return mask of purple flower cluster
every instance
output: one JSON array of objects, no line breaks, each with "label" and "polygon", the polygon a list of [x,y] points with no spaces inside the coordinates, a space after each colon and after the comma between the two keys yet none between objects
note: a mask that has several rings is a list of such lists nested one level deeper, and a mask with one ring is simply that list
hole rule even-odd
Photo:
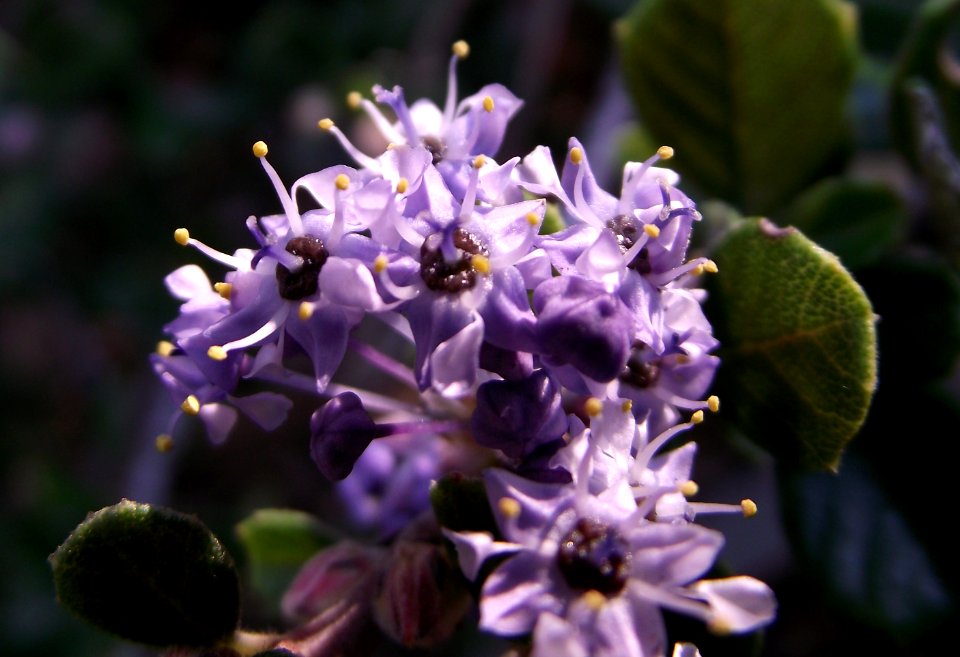
[{"label": "purple flower cluster", "polygon": [[[338,165],[303,176],[288,189],[267,159],[267,145],[258,141],[253,148],[277,194],[282,213],[245,220],[255,248],[221,253],[178,228],[176,242],[195,248],[228,270],[214,285],[197,265],[183,266],[165,279],[168,289],[184,303],[151,361],[176,406],[168,433],[182,414],[199,416],[213,441],[223,441],[241,413],[270,431],[283,423],[292,404],[281,392],[263,391],[265,385],[315,393],[322,402],[310,421],[311,456],[353,509],[356,522],[389,542],[406,524],[430,514],[429,483],[453,471],[481,477],[497,527],[444,529],[468,578],[478,578],[488,557],[502,557],[481,586],[480,628],[503,636],[533,635],[533,655],[663,655],[667,649],[661,607],[703,618],[715,631],[744,632],[771,621],[776,606],[770,589],[750,577],[702,580],[722,545],[721,535],[693,523],[696,512],[724,508],[690,502],[694,443],[668,451],[667,444],[720,405],[706,395],[719,359],[695,277],[717,271],[711,260],[686,256],[691,233],[700,216],[691,200],[676,188],[677,174],[655,165],[673,155],[666,146],[645,162],[626,164],[619,197],[598,185],[581,142],[571,139],[559,172],[547,147],[501,162],[495,159],[509,121],[522,102],[499,84],[457,101],[456,66],[469,50],[459,41],[450,62],[448,95],[442,109],[426,99],[407,104],[402,89],[375,87],[373,101],[352,93],[350,103],[365,112],[391,145],[380,155],[362,153],[329,118],[318,125],[338,139],[357,166]],[[347,357],[381,373],[367,390],[346,382],[341,367]],[[565,219],[565,229],[547,235],[542,224],[549,204]],[[749,515],[756,509],[746,501],[731,508]]]}]

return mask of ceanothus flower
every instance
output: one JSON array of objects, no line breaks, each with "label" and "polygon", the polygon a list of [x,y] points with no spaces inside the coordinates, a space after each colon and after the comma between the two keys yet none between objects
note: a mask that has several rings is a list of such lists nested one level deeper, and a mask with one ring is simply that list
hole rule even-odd
[{"label": "ceanothus flower", "polygon": [[[494,541],[484,532],[446,532],[456,546],[467,577],[474,578],[484,559],[495,554],[510,555],[495,568],[483,584],[480,595],[480,629],[509,637],[533,633],[535,654],[651,657],[666,654],[666,639],[660,607],[701,618],[717,631],[746,633],[772,621],[776,604],[771,590],[750,576],[707,581],[700,578],[712,565],[723,542],[720,533],[692,524],[673,524],[648,521],[633,500],[632,492],[624,479],[593,496],[583,486],[536,483],[498,469],[485,472],[488,497],[504,541]],[[538,648],[538,639],[553,651]]]}]

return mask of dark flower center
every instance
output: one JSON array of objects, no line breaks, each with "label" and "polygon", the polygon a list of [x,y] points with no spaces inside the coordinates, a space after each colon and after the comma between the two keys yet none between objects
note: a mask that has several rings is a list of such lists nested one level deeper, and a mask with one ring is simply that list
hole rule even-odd
[{"label": "dark flower center", "polygon": [[319,273],[329,255],[323,243],[319,238],[308,236],[300,236],[292,239],[287,243],[285,250],[292,254],[301,258],[303,263],[299,269],[292,271],[278,263],[276,270],[276,276],[278,283],[278,290],[281,297],[288,300],[299,300],[314,294],[318,288],[318,279]]},{"label": "dark flower center", "polygon": [[[624,214],[607,221],[607,226],[614,234],[621,252],[625,253],[637,242],[639,230],[634,222]],[[649,251],[643,246],[627,266],[641,274],[649,274],[652,270],[649,259]]]},{"label": "dark flower center", "polygon": [[569,586],[574,589],[583,591],[596,590],[608,596],[617,594],[623,589],[629,576],[631,557],[628,543],[616,530],[596,519],[581,519],[561,540],[557,558],[560,570]]},{"label": "dark flower center", "polygon": [[644,353],[648,347],[643,342],[636,342],[632,347],[631,353],[623,372],[618,379],[622,382],[643,389],[653,386],[658,380],[661,368],[659,359],[648,360],[644,359]]},{"label": "dark flower center", "polygon": [[432,162],[435,166],[442,160],[445,154],[446,148],[442,141],[437,137],[430,135],[421,138],[423,146],[432,154]]},{"label": "dark flower center", "polygon": [[421,248],[420,261],[420,274],[429,289],[442,292],[455,293],[472,288],[476,283],[476,271],[471,258],[475,255],[488,256],[488,252],[477,237],[461,228],[456,228],[452,235],[453,243],[461,255],[450,263],[444,257],[441,248],[429,249],[426,240]]}]

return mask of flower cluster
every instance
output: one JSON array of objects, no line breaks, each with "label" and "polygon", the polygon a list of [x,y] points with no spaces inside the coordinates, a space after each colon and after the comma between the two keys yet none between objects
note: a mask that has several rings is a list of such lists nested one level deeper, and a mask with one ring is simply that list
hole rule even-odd
[{"label": "flower cluster", "polygon": [[[335,481],[357,524],[375,533],[385,547],[338,546],[309,564],[291,590],[287,608],[307,617],[333,605],[329,592],[357,579],[338,570],[345,561],[378,571],[381,590],[360,597],[380,601],[361,608],[388,635],[412,646],[443,637],[435,618],[429,632],[418,632],[425,594],[412,611],[388,592],[429,587],[435,597],[449,594],[448,587],[424,584],[447,539],[467,579],[479,580],[480,629],[508,637],[533,636],[533,655],[665,655],[667,648],[661,608],[701,617],[717,632],[748,632],[771,621],[776,606],[769,588],[752,578],[703,579],[721,548],[722,536],[694,523],[697,512],[732,510],[752,515],[752,501],[730,506],[692,503],[694,442],[670,449],[672,439],[719,409],[719,399],[706,395],[718,363],[711,327],[701,310],[697,276],[717,271],[712,260],[687,257],[691,233],[701,214],[677,187],[678,175],[657,165],[674,154],[665,146],[645,162],[626,164],[619,197],[604,190],[593,176],[584,146],[572,138],[559,170],[546,146],[502,162],[495,159],[509,121],[522,102],[499,84],[457,101],[456,66],[469,49],[458,41],[450,61],[448,94],[443,108],[423,99],[408,105],[401,88],[373,87],[373,101],[352,93],[349,104],[365,112],[390,144],[382,154],[363,154],[329,118],[318,125],[339,140],[355,166],[339,165],[303,176],[287,188],[269,162],[263,141],[252,147],[277,193],[282,213],[245,220],[254,247],[220,252],[178,229],[174,237],[228,269],[214,285],[197,265],[185,265],[166,278],[167,287],[183,304],[151,362],[178,407],[159,446],[170,446],[174,422],[184,414],[199,416],[213,441],[225,440],[240,412],[269,431],[283,424],[293,403],[278,390],[295,389],[317,395],[322,403],[310,419],[311,455],[322,474]],[[430,483],[450,476],[482,485],[492,523],[470,516],[440,528],[431,508]],[[380,374],[363,388],[341,372],[347,357]],[[562,230],[545,228],[547,210],[564,218]],[[315,654],[295,641],[288,649]]]}]

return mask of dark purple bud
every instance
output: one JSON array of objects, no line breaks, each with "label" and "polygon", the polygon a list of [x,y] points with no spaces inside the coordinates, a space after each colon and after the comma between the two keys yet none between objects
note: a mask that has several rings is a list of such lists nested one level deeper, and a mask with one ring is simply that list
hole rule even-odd
[{"label": "dark purple bud", "polygon": [[449,558],[444,548],[435,544],[417,541],[401,541],[395,544],[390,564],[380,583],[380,588],[373,603],[374,617],[381,629],[394,640],[408,647],[428,647],[436,645],[449,637],[471,607],[471,598],[459,569]]},{"label": "dark purple bud", "polygon": [[310,619],[331,608],[342,600],[351,596],[356,588],[369,586],[367,580],[375,576],[384,555],[383,550],[362,546],[348,541],[336,544],[320,551],[303,566],[283,597],[282,606],[285,616],[294,619]]},{"label": "dark purple bud", "polygon": [[508,380],[518,380],[530,375],[533,370],[533,357],[531,353],[503,349],[493,345],[486,341],[482,343],[479,358],[480,367],[487,371],[495,373]]},{"label": "dark purple bud", "polygon": [[311,456],[322,473],[329,479],[338,481],[348,477],[356,462],[373,439],[389,434],[391,430],[377,425],[366,411],[360,399],[355,393],[347,392],[336,396],[315,412],[311,418]]},{"label": "dark purple bud", "polygon": [[529,454],[539,445],[559,438],[567,428],[566,416],[563,410],[559,391],[545,371],[540,370],[519,381],[489,381],[481,385],[477,391],[475,411],[472,416],[471,425],[475,439],[479,444],[500,450],[512,458],[520,458]]},{"label": "dark purple bud", "polygon": [[628,359],[634,331],[634,321],[628,308],[618,297],[605,291],[601,284],[576,276],[561,276],[550,279],[538,286],[534,294],[534,305],[538,314],[537,337],[542,352],[547,359],[558,365],[571,365],[588,378],[601,382],[611,381],[623,371]]}]

